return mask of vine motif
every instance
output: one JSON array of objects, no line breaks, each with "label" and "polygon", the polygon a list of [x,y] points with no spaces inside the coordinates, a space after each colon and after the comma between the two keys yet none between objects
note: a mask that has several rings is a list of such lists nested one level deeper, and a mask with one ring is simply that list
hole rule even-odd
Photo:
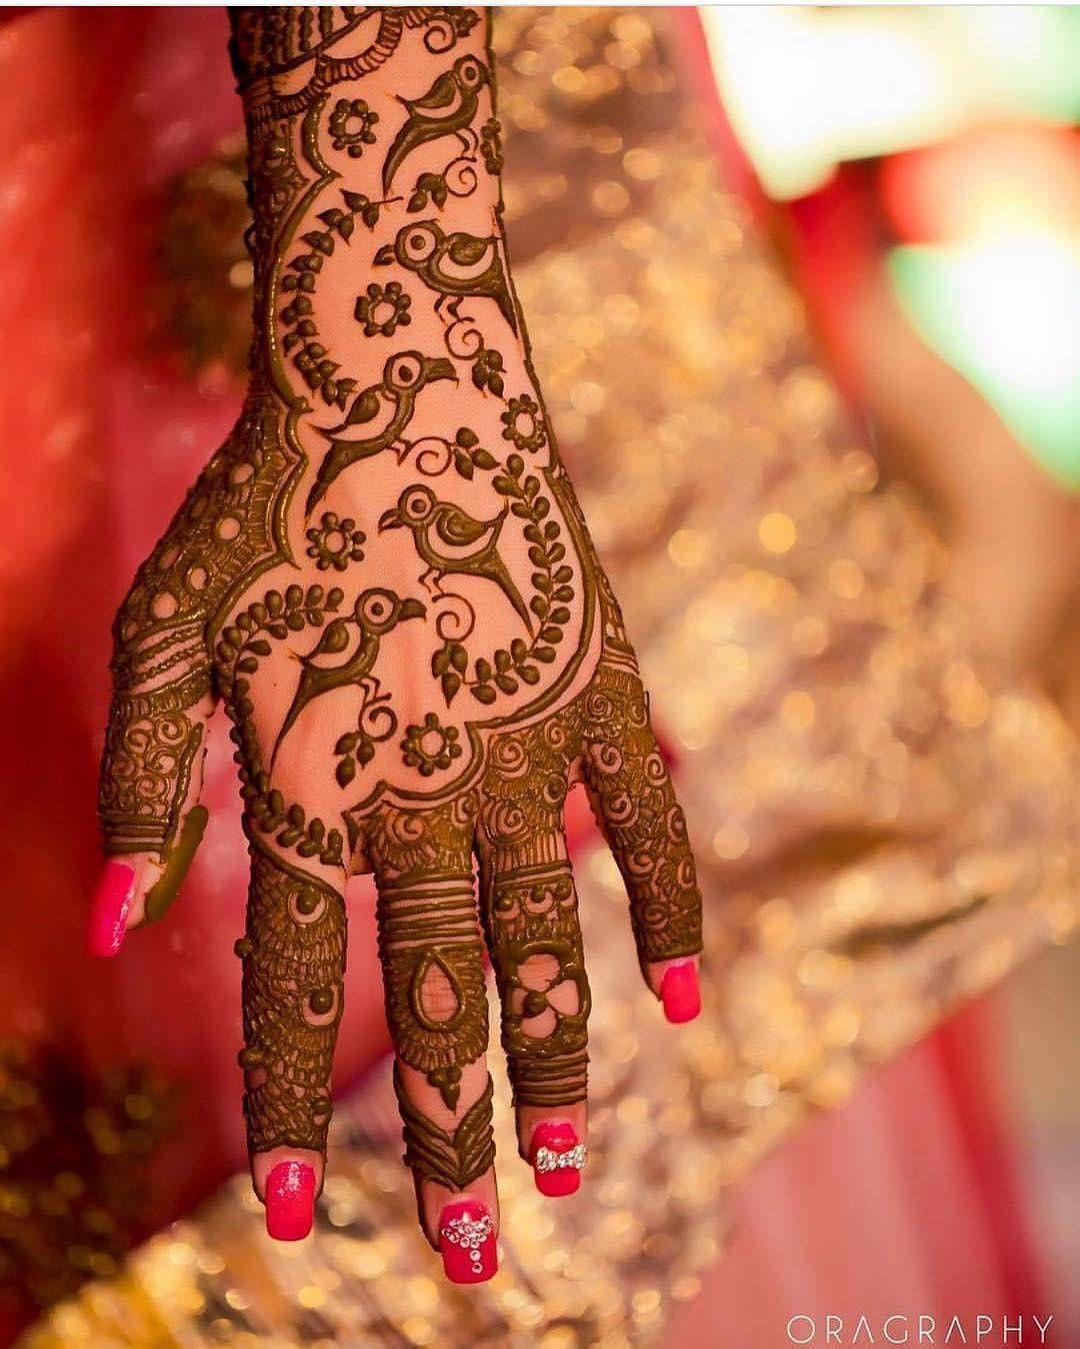
[{"label": "vine motif", "polygon": [[281,291],[292,294],[292,300],[280,311],[280,318],[289,330],[282,340],[283,351],[292,354],[293,363],[311,389],[319,392],[326,404],[344,410],[350,396],[358,386],[353,378],[336,378],[340,365],[329,357],[326,347],[319,340],[312,299],[326,258],[334,254],[337,241],[348,244],[355,230],[357,217],[371,232],[377,226],[382,208],[399,197],[373,201],[364,194],[342,188],[343,208],[331,207],[317,215],[324,227],[300,236],[310,251],[299,254],[288,263],[289,273],[281,279]]},{"label": "vine motif", "polygon": [[555,648],[563,639],[565,626],[572,618],[567,604],[574,599],[572,568],[564,563],[566,551],[558,521],[549,518],[550,502],[540,491],[540,479],[532,474],[524,476],[525,463],[519,454],[510,455],[503,470],[491,480],[496,491],[510,502],[510,512],[526,522],[522,533],[529,545],[529,558],[536,569],[531,576],[534,592],[528,606],[540,624],[529,643],[520,638],[497,650],[489,658],[479,657],[474,661],[472,678],[466,674],[470,657],[463,642],[447,639],[432,657],[432,673],[439,680],[448,707],[464,685],[481,704],[491,705],[500,691],[509,695],[518,692],[520,681],[533,686],[541,678],[535,662],[550,664],[557,658]]},{"label": "vine motif", "polygon": [[225,702],[233,723],[230,736],[237,748],[233,757],[238,766],[242,797],[253,825],[265,834],[276,834],[276,842],[284,849],[295,849],[301,858],[317,858],[327,866],[341,865],[343,842],[341,831],[327,828],[319,818],[308,819],[301,804],[287,804],[281,792],[270,786],[270,775],[262,765],[253,719],[255,708],[250,696],[250,677],[257,672],[260,659],[272,653],[270,639],[280,641],[308,627],[323,628],[327,614],[336,614],[345,596],[337,586],[325,592],[322,586],[290,585],[284,593],[269,589],[262,600],[251,603],[222,632],[216,651]]},{"label": "vine motif", "polygon": [[356,730],[343,734],[336,743],[334,753],[340,757],[334,774],[340,787],[345,788],[354,780],[356,773],[374,758],[377,744],[384,742],[392,737],[398,726],[397,716],[388,705],[391,698],[390,693],[381,693],[376,679],[372,684],[363,686],[363,700],[358,714]]}]

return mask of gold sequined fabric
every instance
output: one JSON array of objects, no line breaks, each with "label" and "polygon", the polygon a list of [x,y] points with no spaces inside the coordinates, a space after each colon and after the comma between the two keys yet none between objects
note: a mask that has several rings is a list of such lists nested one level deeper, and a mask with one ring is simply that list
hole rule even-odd
[{"label": "gold sequined fabric", "polygon": [[381,1073],[339,1114],[315,1239],[294,1246],[269,1242],[246,1176],[134,1254],[118,1279],[93,1285],[24,1338],[24,1346],[401,1345],[616,1346],[657,1342],[675,1303],[695,1297],[702,1272],[722,1254],[730,1188],[812,1111],[843,1104],[865,1071],[925,1033],[961,999],[987,989],[1032,952],[1070,938],[1077,926],[1077,744],[1052,706],[1027,690],[1001,685],[940,590],[949,555],[922,508],[901,485],[881,483],[873,458],[843,419],[836,392],[811,353],[803,309],[724,184],[697,128],[701,113],[678,96],[664,11],[505,10],[498,31],[511,234],[520,288],[552,414],[655,695],[655,714],[673,752],[708,902],[706,1004],[701,1020],[676,1032],[632,980],[633,950],[617,873],[600,847],[576,860],[593,994],[590,1161],[579,1199],[546,1202],[516,1157],[505,1081],[496,1082],[503,1266],[492,1283],[461,1292],[445,1282],[416,1227],[411,1181],[403,1167],[388,1073]]}]

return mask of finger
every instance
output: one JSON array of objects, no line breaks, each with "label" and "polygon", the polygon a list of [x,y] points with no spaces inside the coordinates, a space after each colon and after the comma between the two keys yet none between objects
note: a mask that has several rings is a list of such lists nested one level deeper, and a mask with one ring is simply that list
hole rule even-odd
[{"label": "finger", "polygon": [[701,897],[683,816],[665,763],[649,723],[647,698],[635,673],[602,665],[587,704],[588,745],[582,768],[593,809],[626,885],[634,934],[643,975],[672,1023],[690,1020],[701,1010],[696,960],[701,950]]},{"label": "finger", "polygon": [[394,1080],[403,1119],[406,1163],[413,1170],[420,1222],[431,1244],[442,1252],[447,1277],[455,1282],[481,1282],[497,1269],[498,1204],[493,1165],[492,1090],[486,1059],[488,1025],[481,938],[471,864],[472,821],[460,819],[461,809],[447,806],[425,811],[382,810],[374,823],[366,845],[377,883],[377,918],[388,1022],[397,1057]]},{"label": "finger", "polygon": [[307,1235],[312,1225],[314,1202],[322,1186],[328,1126],[332,1109],[330,1083],[334,1049],[342,1012],[346,943],[343,873],[335,873],[334,880],[299,869],[260,842],[254,829],[248,829],[252,861],[246,933],[235,947],[243,962],[243,1017],[245,1046],[239,1057],[245,1080],[244,1108],[255,1191],[266,1205],[267,1230],[273,1237],[290,1241]]},{"label": "finger", "polygon": [[[199,804],[207,722],[214,705],[208,659],[202,644],[200,623],[190,623],[138,643],[126,638],[120,621],[113,663],[114,687],[99,781],[99,815],[107,860],[93,900],[87,942],[93,955],[115,956],[128,929],[161,917],[177,895],[206,825],[207,813]],[[160,679],[162,669],[172,675],[168,682],[145,688],[146,680]]]},{"label": "finger", "polygon": [[[561,811],[521,785],[522,816],[502,810],[482,811],[477,837],[481,863],[481,910],[500,992],[502,1041],[514,1094],[519,1152],[533,1167],[536,1186],[544,1195],[568,1195],[578,1190],[585,1159],[587,1118],[587,1022],[590,1006],[576,891],[561,822]],[[521,832],[519,820],[528,819],[527,835]]]}]

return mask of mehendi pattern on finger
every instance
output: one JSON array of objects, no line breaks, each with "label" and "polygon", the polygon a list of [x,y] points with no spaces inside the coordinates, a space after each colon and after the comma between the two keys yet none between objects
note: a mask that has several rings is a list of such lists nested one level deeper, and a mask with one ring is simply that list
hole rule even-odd
[{"label": "mehendi pattern on finger", "polygon": [[524,732],[509,733],[494,740],[482,789],[478,828],[484,925],[498,980],[502,1010],[502,1040],[516,1103],[542,1106],[571,1104],[585,1098],[587,1071],[587,1022],[590,1006],[574,882],[560,823],[570,770],[583,742],[579,699],[560,714]]},{"label": "mehendi pattern on finger", "polygon": [[416,1107],[410,1098],[399,1071],[395,1065],[394,1087],[403,1121],[403,1136],[406,1144],[404,1161],[420,1179],[434,1182],[452,1191],[465,1190],[493,1165],[495,1154],[492,1124],[493,1085],[489,1074],[483,1093],[466,1112],[452,1132],[438,1126]]},{"label": "mehendi pattern on finger", "polygon": [[485,1054],[488,1042],[487,1006],[483,972],[483,950],[471,864],[471,826],[457,803],[427,811],[383,810],[373,821],[364,845],[376,873],[378,890],[377,918],[388,1022],[399,1059],[425,1076],[450,1110],[457,1109],[462,1069]]},{"label": "mehendi pattern on finger", "polygon": [[600,666],[593,688],[584,696],[588,746],[582,766],[599,821],[627,887],[638,954],[643,963],[699,953],[702,948],[700,891],[683,813],[676,799],[670,776],[650,726],[647,698],[635,668],[610,661]]},{"label": "mehendi pattern on finger", "polygon": [[330,1077],[334,1047],[342,1011],[347,923],[342,895],[329,886],[292,867],[254,842],[246,934],[235,946],[243,962],[244,1047],[239,1060],[245,1076],[244,1106],[252,1152],[284,1146],[325,1151],[326,1133],[331,1113]]}]

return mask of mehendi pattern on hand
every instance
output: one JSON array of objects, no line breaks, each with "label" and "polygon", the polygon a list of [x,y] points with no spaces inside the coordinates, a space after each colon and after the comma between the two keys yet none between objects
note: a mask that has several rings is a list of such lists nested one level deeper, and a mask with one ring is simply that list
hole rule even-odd
[{"label": "mehendi pattern on hand", "polygon": [[[589,990],[562,814],[569,785],[583,780],[625,880],[642,964],[700,951],[700,900],[682,814],[654,736],[634,656],[562,463],[538,388],[507,259],[498,174],[502,167],[491,55],[476,10],[439,7],[234,9],[232,50],[248,122],[256,317],[249,393],[236,429],[202,474],[125,599],[115,627],[115,696],[101,778],[101,814],[108,852],[150,852],[166,863],[195,804],[206,717],[217,695],[229,711],[253,860],[244,962],[246,1111],[251,1149],[324,1148],[345,955],[344,885],[348,873],[375,872],[379,941],[409,1162],[421,1177],[461,1190],[491,1165],[490,1078],[463,1075],[487,1050],[484,943],[495,965],[514,1099],[543,1109],[582,1101],[586,1093]],[[410,1074],[426,1082],[455,1123],[435,1122],[410,1095]]]}]

